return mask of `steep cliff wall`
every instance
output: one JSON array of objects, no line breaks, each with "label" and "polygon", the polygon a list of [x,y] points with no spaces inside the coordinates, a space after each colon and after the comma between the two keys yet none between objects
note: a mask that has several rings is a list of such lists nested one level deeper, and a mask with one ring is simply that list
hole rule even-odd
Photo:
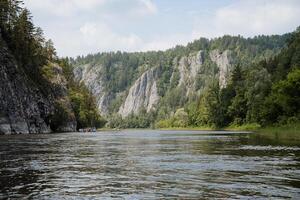
[{"label": "steep cliff wall", "polygon": [[196,76],[200,69],[204,61],[204,56],[203,51],[199,51],[199,52],[191,54],[188,56],[181,57],[177,66],[180,74],[179,85],[185,84],[189,89],[190,88],[194,87],[195,81]]},{"label": "steep cliff wall", "polygon": [[228,78],[229,78],[230,72],[232,68],[232,61],[231,52],[230,50],[226,50],[223,52],[217,49],[214,50],[209,53],[211,60],[216,63],[219,69],[219,82],[220,88],[222,88],[226,87]]},{"label": "steep cliff wall", "polygon": [[[58,66],[54,67],[54,76],[52,80],[55,85],[51,93],[46,94],[39,89],[33,82],[29,80],[25,73],[17,65],[13,56],[9,52],[4,41],[0,37],[0,114],[0,134],[23,133],[48,133],[52,131],[50,126],[51,124],[51,118],[55,111],[55,101],[64,101],[64,104],[67,105],[72,117],[72,111],[70,107],[70,103],[66,95],[66,86],[64,85],[65,81],[61,74],[61,68]],[[65,123],[58,127],[57,131],[74,131],[76,127],[76,122],[74,118],[71,117],[66,119]]]},{"label": "steep cliff wall", "polygon": [[142,74],[140,78],[139,77],[130,89],[126,99],[122,106],[120,107],[119,112],[123,117],[125,117],[131,113],[135,113],[136,114],[142,109],[146,109],[147,111],[148,112],[153,109],[156,104],[158,103],[159,99],[159,97],[157,91],[157,87],[155,77],[156,79],[156,71],[158,71],[154,68],[149,70]]}]

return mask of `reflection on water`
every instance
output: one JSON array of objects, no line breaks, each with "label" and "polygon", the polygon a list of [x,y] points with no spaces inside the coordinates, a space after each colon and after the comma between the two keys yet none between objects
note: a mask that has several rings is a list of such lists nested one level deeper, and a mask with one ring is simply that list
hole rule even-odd
[{"label": "reflection on water", "polygon": [[92,133],[88,134],[78,133],[39,135],[30,135],[0,136],[0,198],[61,199],[72,199],[115,198],[132,199],[183,198],[187,199],[198,198],[289,198],[300,199],[300,144],[294,141],[290,143],[261,138],[250,134],[229,134],[225,132],[173,131],[137,131],[131,131]]}]

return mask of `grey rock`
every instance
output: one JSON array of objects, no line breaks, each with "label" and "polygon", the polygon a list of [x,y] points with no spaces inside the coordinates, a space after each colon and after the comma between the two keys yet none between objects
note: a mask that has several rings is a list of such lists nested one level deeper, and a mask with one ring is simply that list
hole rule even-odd
[{"label": "grey rock", "polygon": [[83,82],[96,99],[98,108],[102,115],[106,116],[108,113],[108,109],[109,103],[111,100],[111,95],[110,95],[106,92],[105,91],[104,82],[103,80],[101,70],[102,72],[102,65],[92,66],[89,64],[85,64],[87,65],[77,66],[75,67],[73,72],[76,80],[80,82]]},{"label": "grey rock", "polygon": [[230,74],[230,73],[232,66],[232,60],[230,55],[231,51],[230,50],[226,50],[223,52],[222,52],[217,49],[216,49],[210,52],[210,59],[217,64],[217,65],[219,69],[219,82],[220,88],[223,88],[227,86],[227,83],[228,77]]},{"label": "grey rock", "polygon": [[153,68],[143,73],[140,78],[139,77],[130,89],[126,99],[122,106],[120,108],[118,113],[123,117],[125,117],[132,113],[138,114],[137,113],[142,109],[146,109],[147,112],[151,111],[157,103],[159,100],[159,96],[157,91],[156,80],[155,81],[156,75],[156,68]]},{"label": "grey rock", "polygon": [[199,52],[192,54],[188,55],[190,56],[185,56],[180,59],[177,67],[178,67],[180,74],[179,86],[183,84],[184,84],[189,87],[193,87],[194,85],[196,76],[202,65],[204,61],[204,58],[203,51],[199,51]]}]

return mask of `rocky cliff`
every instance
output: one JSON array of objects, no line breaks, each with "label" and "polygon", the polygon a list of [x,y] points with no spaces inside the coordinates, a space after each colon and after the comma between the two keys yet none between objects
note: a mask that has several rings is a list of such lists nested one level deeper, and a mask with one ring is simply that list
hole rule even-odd
[{"label": "rocky cliff", "polygon": [[157,71],[156,68],[154,68],[149,70],[142,74],[140,78],[138,78],[131,88],[130,88],[127,96],[125,101],[120,108],[118,113],[122,116],[125,117],[132,113],[136,114],[142,109],[146,109],[147,112],[151,111],[158,102],[159,98],[157,90],[156,75]]},{"label": "rocky cliff", "polygon": [[83,82],[94,96],[96,97],[97,105],[98,109],[101,111],[101,114],[106,115],[108,114],[108,108],[111,98],[111,96],[105,90],[103,75],[102,71],[103,67],[102,65],[92,66],[89,63],[85,65],[74,68],[74,72],[75,80],[79,82]]},{"label": "rocky cliff", "polygon": [[[202,65],[204,61],[204,53],[201,49],[199,52],[193,53],[187,56],[184,56],[180,58],[177,66],[175,65],[178,69],[180,77],[178,85],[181,86],[181,85],[185,85],[187,88],[187,92],[188,94],[190,90],[195,90],[195,87],[196,77],[201,68]],[[176,63],[175,59],[173,63]]]},{"label": "rocky cliff", "polygon": [[226,87],[228,78],[229,78],[230,72],[232,69],[232,59],[231,52],[230,50],[226,50],[223,52],[217,49],[216,49],[212,51],[211,51],[209,55],[210,55],[210,59],[217,64],[219,71],[219,82],[220,88],[222,88]]},{"label": "rocky cliff", "polygon": [[[51,127],[51,120],[55,110],[55,101],[63,101],[70,109],[70,103],[66,95],[66,90],[65,81],[61,74],[61,69],[58,65],[53,67],[53,76],[51,80],[55,86],[51,92],[47,93],[36,86],[34,82],[30,80],[21,68],[17,64],[14,58],[10,53],[4,41],[0,37],[0,115],[0,134],[23,133],[47,133],[52,132]],[[74,131],[76,127],[76,122],[74,118],[72,118],[72,110],[70,116],[60,127],[57,127],[57,131]]]}]

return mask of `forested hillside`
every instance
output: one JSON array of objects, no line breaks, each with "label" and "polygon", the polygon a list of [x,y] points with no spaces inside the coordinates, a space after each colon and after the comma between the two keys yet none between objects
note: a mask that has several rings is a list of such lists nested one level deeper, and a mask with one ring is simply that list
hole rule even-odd
[{"label": "forested hillside", "polygon": [[[129,127],[192,127],[207,126],[221,128],[221,127],[248,124],[266,125],[272,123],[286,123],[290,121],[297,121],[299,117],[299,106],[296,102],[299,95],[297,75],[299,66],[299,31],[285,35],[259,36],[252,38],[244,38],[240,36],[225,36],[211,40],[202,38],[191,43],[186,46],[178,46],[167,51],[127,53],[123,52],[100,53],[83,57],[78,57],[72,61],[76,80],[83,82],[96,98],[99,110],[105,115],[109,122],[107,126],[124,128]],[[294,92],[288,100],[288,91],[294,87]]]},{"label": "forested hillside", "polygon": [[70,75],[69,64],[67,61],[60,59],[56,56],[55,49],[51,40],[46,41],[40,28],[34,26],[30,12],[23,6],[22,1],[10,0],[0,0],[0,7],[0,76],[0,134],[13,133],[45,133],[55,131],[74,131],[79,128],[101,125],[102,121],[98,111],[95,108],[95,103],[94,99],[84,85],[80,85],[72,80],[74,76]]}]

